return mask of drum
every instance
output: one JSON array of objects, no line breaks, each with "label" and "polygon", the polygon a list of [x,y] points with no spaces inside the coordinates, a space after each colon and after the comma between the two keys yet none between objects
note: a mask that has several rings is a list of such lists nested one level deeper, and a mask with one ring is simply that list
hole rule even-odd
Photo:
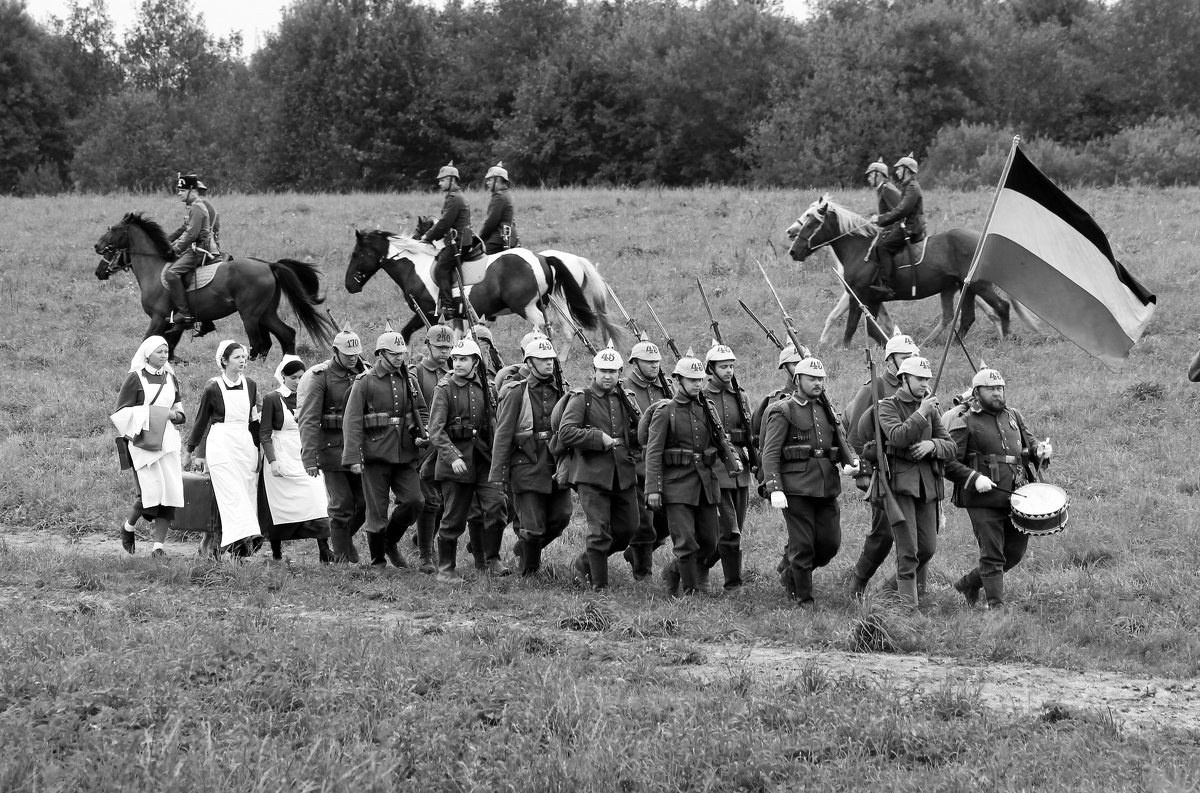
[{"label": "drum", "polygon": [[1042,536],[1056,533],[1065,529],[1068,521],[1069,497],[1063,489],[1054,485],[1038,482],[1024,485],[1016,490],[1010,498],[1011,520],[1016,528],[1027,535]]},{"label": "drum", "polygon": [[184,471],[183,478],[185,507],[177,508],[171,528],[177,531],[202,532],[206,533],[218,530],[220,520],[210,475]]}]

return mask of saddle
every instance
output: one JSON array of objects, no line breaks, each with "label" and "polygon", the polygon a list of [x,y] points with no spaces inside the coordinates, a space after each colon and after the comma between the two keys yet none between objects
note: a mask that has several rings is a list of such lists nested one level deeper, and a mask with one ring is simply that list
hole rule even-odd
[{"label": "saddle", "polygon": [[894,265],[897,270],[904,268],[918,266],[923,260],[928,240],[928,235],[917,242],[908,241],[905,249],[894,256]]},{"label": "saddle", "polygon": [[[182,279],[185,292],[196,291],[208,285],[216,275],[219,267],[233,257],[223,253],[217,261],[203,265],[184,275]],[[165,275],[171,263],[167,263],[162,269],[160,276],[160,282],[164,289],[168,288]]]}]

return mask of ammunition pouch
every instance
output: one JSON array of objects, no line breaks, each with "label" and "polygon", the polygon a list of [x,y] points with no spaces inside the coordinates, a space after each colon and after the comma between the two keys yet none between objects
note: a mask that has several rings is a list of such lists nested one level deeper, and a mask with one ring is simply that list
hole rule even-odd
[{"label": "ammunition pouch", "polygon": [[341,430],[343,427],[343,415],[339,412],[326,413],[321,416],[320,425],[322,429],[329,430]]},{"label": "ammunition pouch", "polygon": [[718,457],[716,449],[707,449],[703,452],[696,452],[690,449],[676,448],[668,448],[663,450],[663,462],[664,466],[689,467],[695,464],[713,465]]},{"label": "ammunition pouch", "polygon": [[464,422],[459,419],[455,419],[446,429],[448,437],[453,441],[462,441],[474,439],[478,431],[472,422]]},{"label": "ammunition pouch", "polygon": [[729,431],[728,436],[730,443],[736,445],[746,445],[748,441],[748,434],[744,428],[737,428]]},{"label": "ammunition pouch", "polygon": [[815,449],[808,445],[801,445],[797,444],[784,446],[781,454],[781,458],[786,461],[800,461],[807,460],[811,458],[835,458],[839,452],[839,447],[834,447],[831,449]]},{"label": "ammunition pouch", "polygon": [[364,429],[378,429],[387,427],[393,425],[398,425],[402,423],[403,419],[391,416],[389,413],[372,413],[363,415],[363,423]]}]

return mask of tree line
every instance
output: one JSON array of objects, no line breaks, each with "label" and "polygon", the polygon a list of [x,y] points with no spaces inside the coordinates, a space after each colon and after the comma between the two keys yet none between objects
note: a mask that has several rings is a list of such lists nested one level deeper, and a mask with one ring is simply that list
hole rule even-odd
[{"label": "tree line", "polygon": [[1192,54],[1200,36],[1200,4],[1186,0],[816,0],[804,21],[783,15],[775,0],[500,0],[428,6],[409,0],[293,0],[261,47],[246,57],[239,35],[217,36],[187,0],[141,0],[135,22],[118,41],[104,0],[73,0],[67,15],[39,25],[19,0],[0,0],[0,192],[23,194],[64,190],[161,189],[179,168],[196,170],[222,189],[324,191],[408,189],[428,185],[438,166],[453,158],[470,181],[501,159],[521,184],[688,185],[727,183],[800,186],[857,184],[868,161],[915,153],[925,181],[961,187],[995,182],[1012,134],[1021,133],[1051,176],[1071,183],[1200,184],[1200,60]]}]

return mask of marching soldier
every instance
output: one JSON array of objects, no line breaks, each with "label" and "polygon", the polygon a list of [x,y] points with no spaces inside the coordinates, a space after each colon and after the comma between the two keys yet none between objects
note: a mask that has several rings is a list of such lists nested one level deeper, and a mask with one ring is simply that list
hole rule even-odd
[{"label": "marching soldier", "polygon": [[610,346],[594,355],[592,377],[588,386],[571,391],[563,410],[557,439],[571,456],[566,469],[566,479],[575,488],[588,523],[584,552],[574,562],[576,578],[599,592],[608,586],[608,556],[626,549],[639,523],[635,458],[637,414],[632,411],[633,396],[620,391],[620,376],[623,363],[619,354]]},{"label": "marching soldier", "polygon": [[1016,566],[1025,555],[1029,537],[1015,528],[1012,522],[1008,495],[1001,490],[1015,490],[1033,478],[1028,466],[1037,467],[1048,464],[1054,452],[1049,440],[1037,441],[1027,430],[1022,415],[1006,404],[1004,378],[995,369],[982,369],[973,378],[971,399],[947,413],[947,429],[956,446],[955,455],[946,464],[946,477],[954,483],[953,503],[967,510],[979,548],[979,564],[953,585],[973,608],[983,591],[988,609],[1002,608],[1004,601],[1004,573]]},{"label": "marching soldier", "polygon": [[[430,574],[437,572],[434,550],[435,539],[442,514],[443,501],[440,487],[434,477],[434,463],[437,457],[435,448],[431,443],[424,451],[424,458],[421,468],[421,485],[424,507],[418,519],[416,540],[419,548],[420,560],[419,572]],[[438,324],[427,329],[425,341],[426,352],[413,368],[421,393],[427,404],[431,405],[436,384],[449,373],[447,368],[450,352],[455,342],[454,332],[447,326]]]},{"label": "marching soldier", "polygon": [[732,590],[741,586],[742,556],[741,539],[748,507],[751,476],[746,448],[751,442],[750,427],[744,425],[741,404],[749,404],[744,389],[739,396],[733,389],[733,383],[736,358],[729,346],[715,345],[708,350],[705,359],[707,381],[703,395],[712,402],[730,445],[739,459],[742,470],[734,476],[724,469],[716,469],[720,492],[718,515],[719,531],[716,551],[701,560],[701,584],[706,586],[708,572],[719,560],[722,564],[725,590]]},{"label": "marching soldier", "polygon": [[[383,568],[389,560],[395,567],[408,567],[397,545],[403,534],[417,519],[423,507],[418,471],[428,411],[415,382],[406,371],[407,348],[401,336],[389,328],[377,340],[375,365],[354,380],[346,405],[344,428],[345,436],[342,464],[361,476],[366,509],[366,528],[372,568]],[[396,506],[389,522],[389,494],[395,497]]]},{"label": "marching soldier", "polygon": [[297,423],[300,431],[302,463],[309,475],[323,474],[327,496],[333,561],[357,563],[359,558],[352,538],[366,520],[366,508],[361,477],[342,462],[344,443],[344,411],[352,384],[366,369],[361,359],[362,345],[357,334],[346,327],[334,337],[332,358],[314,366],[303,375],[297,390]]},{"label": "marching soldier", "polygon": [[[849,431],[849,441],[855,453],[861,456],[866,442],[874,438],[873,426],[873,403],[891,396],[900,386],[898,375],[899,367],[910,357],[919,355],[919,349],[910,336],[895,335],[885,344],[883,372],[873,381],[862,385],[844,412],[844,419]],[[858,597],[863,594],[870,580],[889,555],[893,546],[892,527],[881,504],[872,504],[870,531],[864,539],[863,548],[853,570],[850,584],[851,594]]]},{"label": "marching soldier", "polygon": [[751,430],[752,442],[756,443],[756,448],[761,448],[761,431],[764,415],[768,407],[775,402],[786,399],[794,392],[795,388],[794,372],[797,365],[802,360],[811,356],[811,352],[806,348],[802,348],[798,353],[793,344],[789,341],[779,353],[777,368],[784,373],[784,381],[779,388],[762,398],[751,415]]},{"label": "marching soldier", "polygon": [[772,507],[782,510],[788,534],[788,564],[781,572],[781,582],[788,595],[804,606],[812,604],[812,571],[832,561],[840,546],[841,539],[839,495],[842,490],[836,463],[844,464],[843,472],[857,471],[858,462],[847,443],[837,419],[824,399],[826,371],[818,359],[807,357],[795,365],[795,389],[789,398],[770,404],[763,422],[762,464]]},{"label": "marching soldier", "polygon": [[438,252],[433,271],[433,281],[438,288],[440,311],[448,316],[461,316],[463,312],[452,293],[457,281],[456,269],[460,262],[461,248],[472,245],[473,233],[471,229],[471,210],[459,187],[459,172],[452,162],[438,170],[437,179],[439,188],[445,195],[441,216],[435,225],[422,236],[422,241],[430,243],[445,239],[445,246]]},{"label": "marching soldier", "polygon": [[509,189],[509,176],[501,161],[487,171],[484,181],[485,186],[491,193],[487,216],[479,232],[485,246],[485,254],[490,255],[496,254],[519,245],[514,222],[514,205]]},{"label": "marching soldier", "polygon": [[[498,393],[508,381],[517,378],[525,378],[529,376],[530,367],[525,359],[505,366],[495,372],[494,385]],[[536,329],[525,334],[520,340],[519,347],[523,359],[530,343],[538,339],[544,339],[548,337],[541,331]]]},{"label": "marching soldier", "polygon": [[922,191],[915,177],[919,167],[912,155],[898,159],[894,167],[897,182],[901,191],[900,201],[889,211],[883,211],[870,217],[871,222],[885,229],[875,248],[879,263],[878,283],[871,286],[871,290],[881,293],[885,299],[893,298],[894,255],[904,251],[909,242],[917,243],[925,238],[925,226]]},{"label": "marching soldier", "polygon": [[212,221],[207,208],[208,202],[200,200],[200,189],[204,185],[194,173],[177,177],[176,193],[187,209],[184,222],[170,237],[171,247],[177,258],[167,266],[163,274],[172,306],[171,322],[181,330],[194,322],[183,283],[183,277],[203,265],[207,254],[213,252]]},{"label": "marching soldier", "polygon": [[555,461],[549,450],[551,412],[562,395],[561,387],[555,381],[556,354],[550,341],[543,337],[530,340],[523,353],[529,372],[528,377],[511,379],[500,392],[496,431],[489,479],[496,488],[511,487],[519,522],[521,576],[533,576],[540,568],[542,550],[561,534],[569,523],[573,508],[571,492],[554,481]]},{"label": "marching soldier", "polygon": [[[670,535],[665,512],[652,510],[645,505],[645,458],[643,449],[636,457],[637,489],[640,519],[638,528],[623,556],[630,565],[634,581],[647,581],[653,576],[652,563],[654,551],[663,544]],[[660,377],[662,355],[657,346],[648,341],[638,341],[633,347],[628,360],[632,365],[622,384],[626,391],[633,395],[639,410],[644,414],[654,403],[671,397],[672,392],[666,380]]]},{"label": "marching soldier", "polygon": [[493,427],[494,396],[489,382],[480,377],[481,355],[478,345],[469,338],[458,341],[451,351],[451,372],[437,384],[430,410],[429,436],[437,451],[435,474],[444,498],[444,510],[438,534],[438,583],[461,584],[463,579],[456,569],[457,542],[467,525],[472,505],[478,503],[482,516],[481,529],[470,540],[476,568],[494,575],[506,575],[511,572],[500,559],[503,530],[507,515],[507,507],[503,492],[489,484]]},{"label": "marching soldier", "polygon": [[729,475],[735,477],[742,472],[742,463],[727,441],[723,426],[716,422],[715,407],[704,393],[705,367],[701,361],[691,356],[690,352],[676,363],[673,373],[674,394],[670,402],[656,409],[649,422],[649,439],[645,450],[646,468],[646,500],[649,508],[666,512],[675,558],[662,572],[670,595],[694,594],[702,590],[701,563],[716,554],[719,526],[718,507],[721,497],[719,481],[713,466],[719,456],[724,461]]},{"label": "marching soldier", "polygon": [[897,590],[902,601],[915,608],[926,595],[929,562],[936,552],[939,501],[943,498],[943,462],[955,458],[956,448],[941,422],[937,399],[930,387],[932,372],[927,359],[912,355],[898,367],[899,386],[893,396],[879,402],[879,420],[886,448],[876,454],[887,454],[891,475],[891,490],[905,517],[905,522],[892,528],[896,552]]}]

